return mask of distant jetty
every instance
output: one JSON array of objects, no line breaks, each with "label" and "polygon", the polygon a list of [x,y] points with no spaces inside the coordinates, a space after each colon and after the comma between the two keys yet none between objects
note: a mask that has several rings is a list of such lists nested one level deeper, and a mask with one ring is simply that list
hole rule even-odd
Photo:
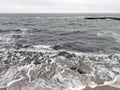
[{"label": "distant jetty", "polygon": [[120,18],[114,17],[85,17],[84,19],[92,20],[97,19],[102,19],[102,20],[106,19],[119,20],[120,20]]}]

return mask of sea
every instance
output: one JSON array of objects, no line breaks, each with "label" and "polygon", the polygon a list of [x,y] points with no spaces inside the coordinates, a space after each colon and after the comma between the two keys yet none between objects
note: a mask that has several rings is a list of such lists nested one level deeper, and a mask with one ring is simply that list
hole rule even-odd
[{"label": "sea", "polygon": [[70,13],[63,14],[65,13],[58,14],[54,13],[52,14],[48,13],[38,14],[30,14],[25,13],[21,14],[12,14],[0,14],[0,88],[8,87],[8,90],[81,90],[88,86],[92,88],[99,86],[107,85],[115,87],[120,88],[120,20],[105,19],[101,20],[100,19],[88,20],[84,18],[89,17],[115,17],[120,18],[120,14],[112,14],[96,13],[92,14],[81,13],[83,14],[78,13],[74,14]]}]

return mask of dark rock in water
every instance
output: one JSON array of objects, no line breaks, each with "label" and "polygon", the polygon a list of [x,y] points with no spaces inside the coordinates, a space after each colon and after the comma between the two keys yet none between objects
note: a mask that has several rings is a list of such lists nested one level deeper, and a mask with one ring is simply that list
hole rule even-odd
[{"label": "dark rock in water", "polygon": [[74,70],[78,69],[76,68],[78,67],[73,66],[69,69]]},{"label": "dark rock in water", "polygon": [[112,53],[111,55],[108,56],[109,59],[112,59],[113,57]]},{"label": "dark rock in water", "polygon": [[71,58],[75,57],[75,54],[69,54],[65,57],[67,58]]},{"label": "dark rock in water", "polygon": [[23,45],[23,48],[29,48],[33,46],[30,45]]},{"label": "dark rock in water", "polygon": [[76,70],[81,74],[85,74],[87,73],[79,68]]},{"label": "dark rock in water", "polygon": [[60,56],[64,56],[70,54],[65,51],[62,51],[61,53],[60,51],[58,55]]},{"label": "dark rock in water", "polygon": [[104,19],[102,20],[106,19],[119,20],[120,20],[120,18],[112,17],[87,17],[83,19],[93,20],[96,19]]},{"label": "dark rock in water", "polygon": [[57,50],[61,49],[61,46],[60,45],[56,45],[52,48],[55,50]]},{"label": "dark rock in water", "polygon": [[22,33],[22,30],[18,29],[14,30],[12,30],[13,32]]},{"label": "dark rock in water", "polygon": [[35,60],[34,63],[36,65],[40,64],[42,63],[38,60]]},{"label": "dark rock in water", "polygon": [[63,52],[59,52],[58,56],[65,56],[66,58],[70,58],[75,57],[75,54],[71,54],[65,51],[61,51]]},{"label": "dark rock in water", "polygon": [[74,70],[75,70],[81,74],[85,74],[87,73],[80,68],[75,67],[77,66],[73,66],[69,69]]},{"label": "dark rock in water", "polygon": [[52,62],[49,58],[48,63],[49,64]]}]

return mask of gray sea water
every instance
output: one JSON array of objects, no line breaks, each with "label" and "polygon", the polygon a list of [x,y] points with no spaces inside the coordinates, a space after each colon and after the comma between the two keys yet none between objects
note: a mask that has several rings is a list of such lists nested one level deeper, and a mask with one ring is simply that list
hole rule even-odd
[{"label": "gray sea water", "polygon": [[104,20],[88,20],[83,18],[88,17],[102,17],[102,16],[106,17],[110,16],[111,17],[120,17],[120,14],[0,14],[0,87],[9,87],[8,90],[27,90],[25,89],[34,90],[81,90],[87,86],[93,87],[105,85],[109,85],[120,88],[120,29],[120,20],[112,20],[108,19]]}]

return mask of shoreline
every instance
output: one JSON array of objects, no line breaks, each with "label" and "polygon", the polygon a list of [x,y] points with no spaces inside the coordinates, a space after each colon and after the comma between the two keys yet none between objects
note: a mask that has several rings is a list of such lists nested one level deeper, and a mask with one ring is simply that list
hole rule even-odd
[{"label": "shoreline", "polygon": [[0,90],[7,90],[7,88],[0,88]]},{"label": "shoreline", "polygon": [[[81,89],[84,90],[120,90],[120,88],[110,86],[106,85],[102,86],[98,86],[94,88],[91,88],[87,86],[85,89]],[[7,90],[7,88],[0,88],[0,90]]]},{"label": "shoreline", "polygon": [[98,86],[94,88],[91,88],[87,86],[85,89],[82,90],[120,90],[120,88],[113,87],[111,86],[106,85],[102,86]]}]

